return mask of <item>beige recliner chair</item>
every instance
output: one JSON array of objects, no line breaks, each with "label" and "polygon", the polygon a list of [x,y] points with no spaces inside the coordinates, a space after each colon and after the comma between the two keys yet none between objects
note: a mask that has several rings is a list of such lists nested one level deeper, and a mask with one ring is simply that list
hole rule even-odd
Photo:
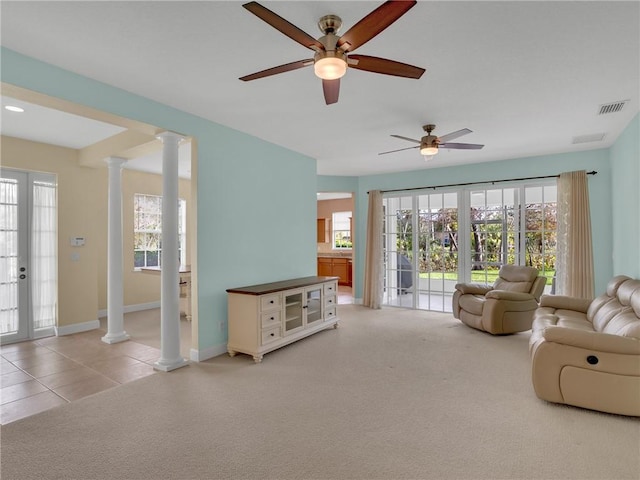
[{"label": "beige recliner chair", "polygon": [[533,315],[537,307],[546,282],[546,278],[538,275],[537,269],[525,266],[505,265],[500,269],[498,278],[492,286],[460,283],[456,285],[452,301],[454,317],[471,327],[494,334],[509,334],[529,330],[532,324]]}]

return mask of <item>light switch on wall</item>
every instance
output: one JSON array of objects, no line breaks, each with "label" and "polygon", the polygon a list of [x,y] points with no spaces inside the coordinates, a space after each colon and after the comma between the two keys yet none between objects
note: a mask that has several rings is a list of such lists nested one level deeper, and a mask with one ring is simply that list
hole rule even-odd
[{"label": "light switch on wall", "polygon": [[82,246],[85,244],[85,238],[83,237],[71,237],[70,240],[70,245],[75,247]]}]

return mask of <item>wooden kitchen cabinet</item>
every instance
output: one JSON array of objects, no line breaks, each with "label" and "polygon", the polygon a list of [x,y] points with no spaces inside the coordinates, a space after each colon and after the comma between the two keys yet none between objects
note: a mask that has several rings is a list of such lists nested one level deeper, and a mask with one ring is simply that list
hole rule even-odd
[{"label": "wooden kitchen cabinet", "polygon": [[351,285],[350,265],[351,259],[344,257],[318,257],[318,270],[317,274],[320,276],[332,276],[339,277],[338,283],[341,285]]},{"label": "wooden kitchen cabinet", "polygon": [[326,218],[317,218],[317,243],[327,243],[331,242],[330,229],[330,220]]},{"label": "wooden kitchen cabinet", "polygon": [[348,258],[333,258],[332,269],[332,275],[339,277],[339,284],[344,285],[348,285],[349,282],[348,277]]},{"label": "wooden kitchen cabinet", "polygon": [[318,260],[317,276],[332,276],[332,270],[333,272],[332,263],[332,258],[319,257]]}]

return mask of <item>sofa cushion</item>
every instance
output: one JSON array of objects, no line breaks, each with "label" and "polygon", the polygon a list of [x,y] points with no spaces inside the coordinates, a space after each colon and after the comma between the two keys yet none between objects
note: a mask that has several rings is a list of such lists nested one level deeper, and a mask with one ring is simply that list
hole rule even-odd
[{"label": "sofa cushion", "polygon": [[482,313],[485,301],[485,297],[482,295],[462,295],[459,300],[460,307],[467,312],[475,315],[482,316]]},{"label": "sofa cushion", "polygon": [[[612,333],[611,330],[619,330],[619,326],[615,326],[610,329],[606,327],[618,314],[622,313],[626,310],[632,310],[631,303],[631,298],[635,291],[640,290],[640,280],[626,279],[625,281],[619,282],[616,281],[615,296],[611,298],[607,299],[602,296],[593,301],[587,313],[587,317],[593,324],[594,331]],[[611,290],[608,286],[607,291]],[[617,276],[614,280],[619,279]]]},{"label": "sofa cushion", "polygon": [[618,314],[611,318],[609,322],[603,328],[602,332],[605,333],[635,338],[640,340],[640,288],[634,290],[629,299],[630,306],[624,307]]}]

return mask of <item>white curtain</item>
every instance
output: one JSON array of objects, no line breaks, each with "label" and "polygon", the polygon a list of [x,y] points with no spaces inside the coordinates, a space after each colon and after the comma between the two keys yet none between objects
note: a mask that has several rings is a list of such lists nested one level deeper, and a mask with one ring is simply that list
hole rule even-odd
[{"label": "white curtain", "polygon": [[369,197],[366,242],[365,267],[364,274],[364,287],[363,304],[374,309],[381,309],[383,294],[383,258],[382,233],[383,219],[382,196],[380,191],[369,191]]},{"label": "white curtain", "polygon": [[31,230],[31,286],[33,321],[34,329],[46,328],[56,325],[57,315],[57,264],[56,260],[57,240],[57,222],[56,185],[53,183],[33,181],[33,204]]},{"label": "white curtain", "polygon": [[594,281],[591,227],[587,173],[584,171],[564,172],[558,178],[558,215],[557,279],[557,294],[590,299],[594,297]]}]

